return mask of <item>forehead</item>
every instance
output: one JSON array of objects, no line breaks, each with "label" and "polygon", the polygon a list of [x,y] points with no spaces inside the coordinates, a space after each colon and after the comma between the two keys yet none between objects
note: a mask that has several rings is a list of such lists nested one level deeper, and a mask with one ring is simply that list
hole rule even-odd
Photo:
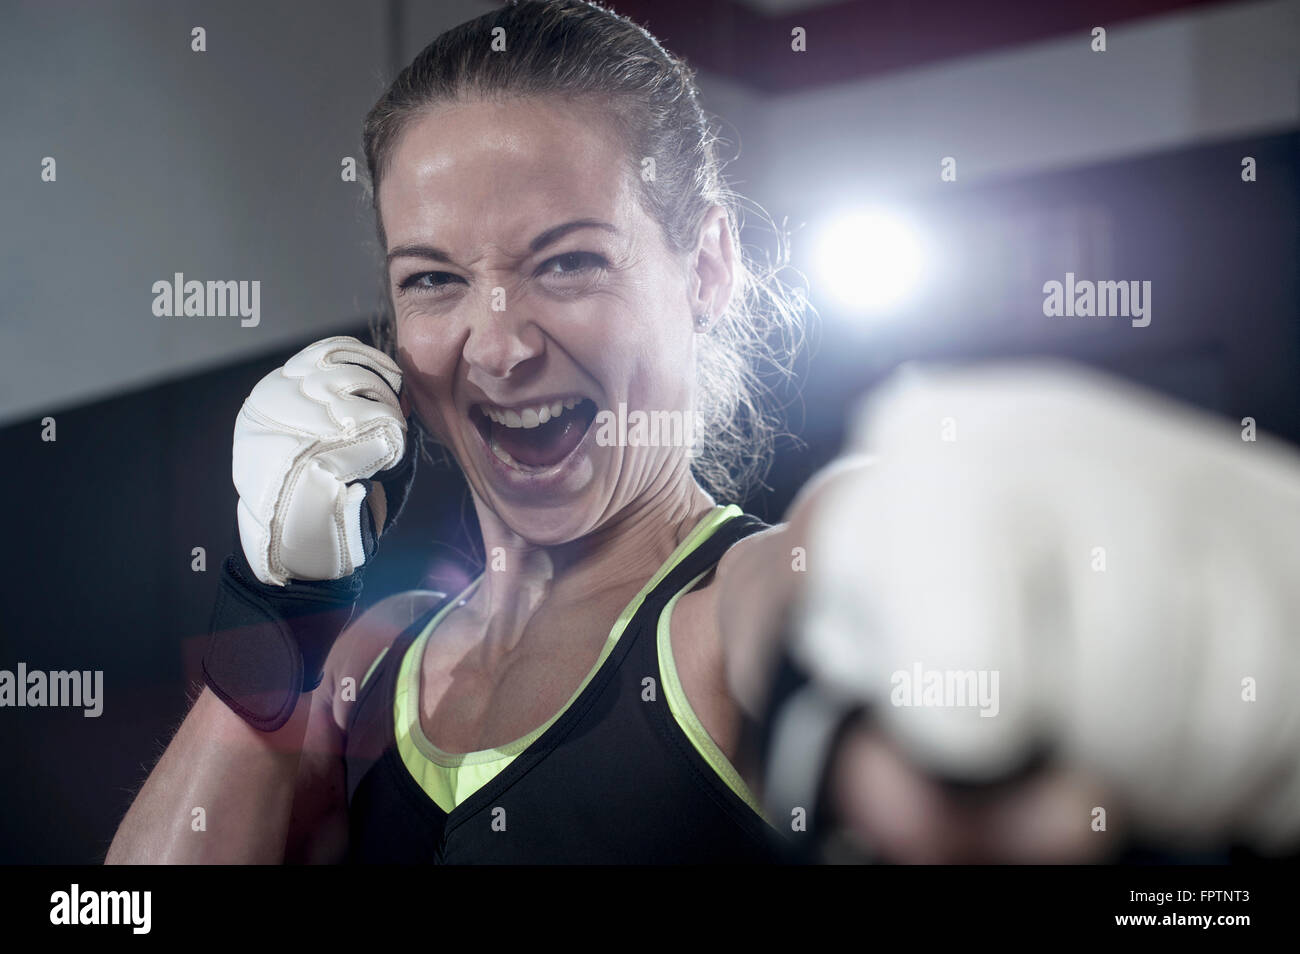
[{"label": "forehead", "polygon": [[630,160],[612,125],[592,105],[558,100],[513,100],[504,102],[470,101],[436,106],[410,121],[397,141],[378,193],[379,205],[390,247],[412,241],[436,239],[441,247],[492,245],[518,250],[536,233],[560,221],[591,217],[605,220],[629,232],[645,224],[636,196]]}]

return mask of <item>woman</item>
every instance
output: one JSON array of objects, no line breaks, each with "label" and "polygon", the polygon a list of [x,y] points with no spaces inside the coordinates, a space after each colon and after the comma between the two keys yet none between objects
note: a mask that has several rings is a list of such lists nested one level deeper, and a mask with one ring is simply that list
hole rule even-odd
[{"label": "woman", "polygon": [[[771,331],[792,332],[797,317],[778,289],[749,275],[739,253],[737,223],[689,71],[637,26],[595,6],[563,2],[514,4],[442,34],[399,76],[365,122],[365,142],[392,309],[379,335],[395,358],[401,413],[450,451],[470,484],[488,559],[486,572],[453,601],[417,591],[385,599],[350,625],[330,651],[319,690],[295,698],[281,727],[255,729],[233,713],[227,693],[205,690],[122,823],[108,860],[229,861],[765,861],[776,857],[772,830],[738,769],[743,716],[727,683],[724,627],[749,633],[773,628],[748,589],[792,586],[786,533],[717,503],[700,481],[731,496],[762,468],[772,431],[754,403],[755,361]],[[595,416],[622,408],[704,425],[702,448],[684,439],[611,439]],[[190,806],[206,807],[206,838],[191,830]],[[368,495],[377,527],[387,525],[378,491]],[[356,342],[352,360],[386,370]],[[241,532],[251,555],[245,522],[250,496],[241,487]]]}]

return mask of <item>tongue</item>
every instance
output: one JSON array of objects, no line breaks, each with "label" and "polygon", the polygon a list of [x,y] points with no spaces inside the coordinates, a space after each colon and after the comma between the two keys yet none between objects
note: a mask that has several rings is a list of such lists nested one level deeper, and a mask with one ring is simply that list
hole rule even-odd
[{"label": "tongue", "polygon": [[545,467],[553,465],[564,459],[581,440],[586,430],[585,422],[580,415],[571,412],[533,428],[509,428],[493,422],[491,428],[491,436],[503,450],[520,463],[530,467]]}]

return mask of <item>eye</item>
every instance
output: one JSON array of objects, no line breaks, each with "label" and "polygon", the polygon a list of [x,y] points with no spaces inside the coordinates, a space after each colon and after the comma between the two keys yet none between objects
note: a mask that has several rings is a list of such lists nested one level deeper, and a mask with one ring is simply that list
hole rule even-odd
[{"label": "eye", "polygon": [[563,279],[574,276],[587,277],[607,267],[608,261],[602,256],[596,253],[577,251],[554,256],[539,267],[537,274],[542,277]]},{"label": "eye", "polygon": [[401,291],[413,290],[418,294],[427,294],[436,293],[447,286],[458,282],[466,283],[462,277],[451,273],[443,272],[426,272],[413,274],[398,284]]}]

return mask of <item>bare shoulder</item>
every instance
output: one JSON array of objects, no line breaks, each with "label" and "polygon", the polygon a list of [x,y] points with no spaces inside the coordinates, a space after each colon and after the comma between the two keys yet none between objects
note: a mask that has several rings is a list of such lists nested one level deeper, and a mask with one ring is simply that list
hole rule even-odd
[{"label": "bare shoulder", "polygon": [[836,491],[851,484],[872,462],[871,458],[859,455],[838,458],[814,474],[800,490],[788,509],[784,520],[769,529],[742,539],[728,549],[719,562],[716,579],[720,583],[727,578],[763,576],[772,571],[763,569],[778,560],[783,570],[789,570],[791,562],[797,555],[791,552],[796,547],[805,547],[814,515]]},{"label": "bare shoulder", "polygon": [[764,696],[769,670],[785,626],[788,611],[799,602],[806,574],[808,550],[815,515],[841,490],[851,490],[871,462],[868,457],[842,457],[810,478],[791,504],[784,522],[746,538],[731,547],[719,562],[716,576],[715,609],[721,661],[731,696],[753,716]]},{"label": "bare shoulder", "polygon": [[393,594],[379,601],[357,617],[344,629],[327,658],[322,688],[328,689],[330,703],[337,725],[344,728],[347,708],[336,691],[342,679],[352,677],[359,687],[365,675],[375,661],[397,636],[420,616],[446,597],[443,593],[430,590],[411,590]]}]

